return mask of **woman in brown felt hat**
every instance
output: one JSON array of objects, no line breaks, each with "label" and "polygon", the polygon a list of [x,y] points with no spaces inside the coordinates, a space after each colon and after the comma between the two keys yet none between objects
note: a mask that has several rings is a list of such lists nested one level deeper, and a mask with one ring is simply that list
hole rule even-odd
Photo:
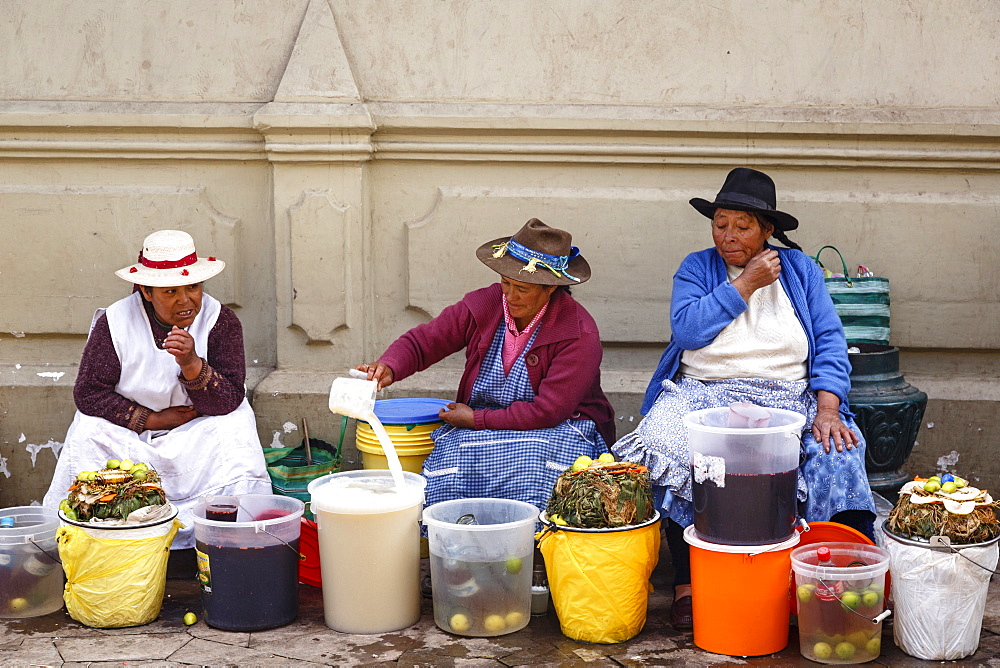
[{"label": "woman in brown felt hat", "polygon": [[[687,255],[674,276],[670,312],[671,338],[648,387],[642,412],[645,416],[636,429],[611,447],[618,457],[648,466],[659,508],[666,518],[666,534],[675,571],[675,599],[669,619],[677,629],[692,627],[690,564],[683,529],[694,522],[691,456],[682,417],[697,409],[725,407],[737,401],[794,411],[805,416],[798,473],[787,478],[797,489],[800,515],[810,522],[831,520],[851,526],[873,539],[874,504],[865,470],[864,441],[847,404],[850,368],[845,335],[818,267],[785,233],[798,227],[797,219],[777,209],[774,181],[765,174],[745,167],[731,170],[713,203],[697,197],[689,203],[710,221],[714,247]],[[788,531],[796,512],[790,508]],[[772,246],[772,237],[786,248]]]},{"label": "woman in brown felt hat", "polygon": [[377,362],[356,367],[378,382],[380,389],[426,368],[460,350],[466,349],[466,362],[456,401],[439,414],[446,424],[431,435],[436,445],[424,465],[428,505],[453,498],[486,497],[522,500],[544,509],[556,477],[580,455],[595,457],[605,452],[615,436],[614,413],[600,386],[601,343],[598,328],[589,313],[573,299],[568,288],[590,279],[590,266],[571,243],[571,235],[532,218],[512,237],[504,237],[481,245],[476,257],[500,275],[500,282],[472,292],[427,323],[408,331],[390,346]]},{"label": "woman in brown felt hat", "polygon": [[83,355],[73,395],[78,409],[66,437],[44,505],[55,509],[78,472],[100,470],[110,458],[149,463],[160,475],[168,500],[178,508],[180,521],[186,526],[173,541],[172,550],[195,547],[190,512],[201,494],[268,494],[271,490],[254,416],[245,395],[245,366],[242,327],[234,312],[203,291],[203,282],[223,271],[226,263],[214,257],[198,257],[192,237],[184,231],[161,230],[146,236],[138,261],[115,272],[117,276],[134,285],[133,294],[97,312]]}]

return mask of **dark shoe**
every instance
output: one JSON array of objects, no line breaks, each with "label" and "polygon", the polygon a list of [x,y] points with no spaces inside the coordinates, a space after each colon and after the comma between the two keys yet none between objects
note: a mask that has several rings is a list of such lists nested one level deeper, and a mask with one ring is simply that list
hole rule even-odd
[{"label": "dark shoe", "polygon": [[677,631],[689,631],[693,629],[692,597],[688,595],[675,600],[671,606],[669,614],[669,622]]}]

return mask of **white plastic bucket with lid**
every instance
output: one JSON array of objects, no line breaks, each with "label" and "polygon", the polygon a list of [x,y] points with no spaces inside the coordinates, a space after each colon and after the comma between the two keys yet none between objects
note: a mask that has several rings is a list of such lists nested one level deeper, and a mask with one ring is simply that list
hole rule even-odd
[{"label": "white plastic bucket with lid", "polygon": [[13,526],[0,528],[0,618],[24,618],[48,614],[61,608],[63,604],[62,596],[64,579],[63,570],[59,562],[55,534],[60,522],[56,514],[39,506],[20,506],[0,509],[0,518],[8,518],[13,521]]},{"label": "white plastic bucket with lid", "polygon": [[832,542],[811,544],[797,548],[791,552],[792,567],[795,577],[800,645],[800,653],[809,660],[830,664],[854,664],[876,660],[880,655],[882,626],[880,617],[885,607],[885,575],[889,568],[889,553],[880,547],[857,543]]},{"label": "white plastic bucket with lid", "polygon": [[719,407],[690,412],[682,418],[687,428],[691,457],[694,524],[698,537],[709,542],[733,545],[762,545],[782,542],[793,535],[797,507],[796,492],[801,436],[805,421],[804,415],[788,410],[769,408],[770,420],[767,427],[729,427],[730,407]]},{"label": "white plastic bucket with lid", "polygon": [[389,470],[358,470],[331,474],[312,481],[309,486],[311,508],[317,524],[323,592],[325,622],[332,629],[343,632],[368,634],[395,631],[412,625],[420,619],[420,598],[419,583],[420,563],[419,522],[424,499],[425,480],[419,474],[403,471],[404,487],[396,488]]},{"label": "white plastic bucket with lid", "polygon": [[497,636],[517,631],[528,624],[531,608],[532,561],[535,527],[540,513],[536,507],[523,501],[489,498],[467,498],[436,503],[423,511],[423,521],[428,530],[435,623],[444,630],[461,635],[482,637]]},{"label": "white plastic bucket with lid", "polygon": [[206,511],[214,497],[201,498],[192,511],[202,598],[208,626],[233,631],[256,631],[278,627],[292,622],[298,614],[299,539],[304,503],[292,497],[264,494],[246,494],[235,497],[238,507],[235,521],[207,520]]}]

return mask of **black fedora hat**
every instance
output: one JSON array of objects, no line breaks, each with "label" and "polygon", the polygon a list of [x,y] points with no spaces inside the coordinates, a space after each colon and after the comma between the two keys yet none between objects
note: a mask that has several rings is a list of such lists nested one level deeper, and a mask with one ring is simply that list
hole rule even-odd
[{"label": "black fedora hat", "polygon": [[776,210],[775,186],[772,179],[761,171],[740,167],[730,171],[714,202],[698,198],[691,199],[690,204],[703,215],[712,219],[717,208],[759,213],[781,231],[789,231],[798,228],[798,220],[789,214]]},{"label": "black fedora hat", "polygon": [[502,237],[486,243],[479,247],[476,252],[478,258],[486,265],[501,275],[513,280],[527,283],[545,285],[574,285],[587,281],[591,275],[590,265],[579,253],[579,249],[571,245],[571,233],[549,226],[537,218],[532,218],[512,237]]}]

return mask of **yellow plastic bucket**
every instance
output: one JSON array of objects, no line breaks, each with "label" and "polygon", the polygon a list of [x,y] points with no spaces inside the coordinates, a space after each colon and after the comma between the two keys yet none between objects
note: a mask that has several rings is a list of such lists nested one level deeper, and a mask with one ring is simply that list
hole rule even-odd
[{"label": "yellow plastic bucket", "polygon": [[[382,423],[397,453],[403,470],[421,474],[423,462],[433,449],[432,432],[443,424],[437,413],[447,404],[448,400],[401,398],[375,401],[374,413]],[[370,425],[360,419],[357,424],[356,437],[357,448],[361,454],[363,469],[388,469],[388,462],[383,449]]]}]

